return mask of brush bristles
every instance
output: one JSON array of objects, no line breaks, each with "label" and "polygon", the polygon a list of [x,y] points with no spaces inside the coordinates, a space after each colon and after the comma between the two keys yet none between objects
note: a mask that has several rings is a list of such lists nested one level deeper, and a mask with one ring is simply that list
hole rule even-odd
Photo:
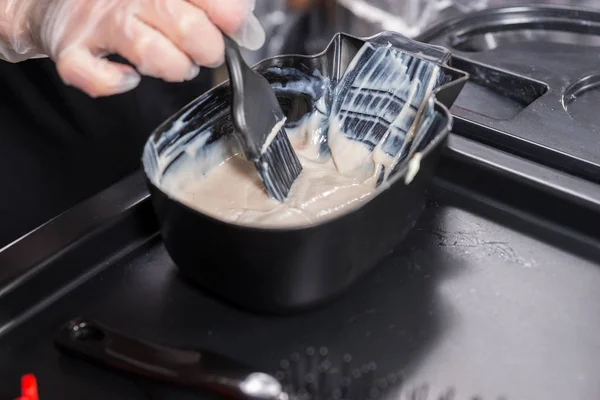
[{"label": "brush bristles", "polygon": [[302,166],[283,127],[278,133],[262,156],[255,163],[260,176],[269,194],[269,196],[281,202],[285,200],[294,182],[302,170]]}]

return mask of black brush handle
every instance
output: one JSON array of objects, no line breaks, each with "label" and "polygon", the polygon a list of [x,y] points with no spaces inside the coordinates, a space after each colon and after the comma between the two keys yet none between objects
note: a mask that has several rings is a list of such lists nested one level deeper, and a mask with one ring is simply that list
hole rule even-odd
[{"label": "black brush handle", "polygon": [[[239,132],[248,132],[247,126],[246,115],[244,108],[244,99],[246,95],[246,87],[248,83],[246,77],[249,74],[253,73],[242,57],[240,49],[237,43],[226,35],[223,35],[225,46],[225,58],[230,80],[230,88],[232,92],[231,103],[232,122],[236,130],[235,137],[238,141],[246,159],[249,160],[255,160],[259,158],[260,154],[258,149],[253,142]],[[250,97],[247,101],[252,101]],[[252,96],[252,93],[247,94]]]},{"label": "black brush handle", "polygon": [[225,57],[226,63],[232,84],[232,90],[239,90],[243,89],[243,80],[245,69],[249,69],[243,58],[238,44],[232,39],[226,35],[222,35],[225,43]]},{"label": "black brush handle", "polygon": [[64,325],[59,332],[54,343],[61,352],[72,357],[80,358],[106,368],[181,387],[209,391],[227,398],[239,400],[256,399],[285,399],[278,381],[269,375],[259,373],[245,365],[222,355],[204,351],[177,349],[129,337],[114,331],[96,322],[81,318],[77,318]]},{"label": "black brush handle", "polygon": [[232,121],[236,131],[235,137],[239,141],[247,161],[258,161],[262,155],[262,147],[274,126],[285,118],[284,114],[271,85],[266,78],[252,69],[245,61],[241,53],[239,45],[227,35],[223,35],[225,43],[225,58],[230,80]]},{"label": "black brush handle", "polygon": [[237,43],[226,35],[223,35],[225,46],[225,58],[229,76],[231,89],[233,93],[233,98],[243,98],[244,94],[244,86],[245,80],[244,76],[248,73],[249,67],[245,62],[241,54],[240,48]]}]

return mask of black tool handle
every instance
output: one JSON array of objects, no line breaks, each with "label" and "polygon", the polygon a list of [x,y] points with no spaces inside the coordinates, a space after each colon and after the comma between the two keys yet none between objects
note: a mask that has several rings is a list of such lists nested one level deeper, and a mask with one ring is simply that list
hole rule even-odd
[{"label": "black tool handle", "polygon": [[256,161],[262,157],[262,148],[272,130],[285,116],[269,81],[260,74],[254,71],[245,61],[241,53],[239,45],[227,35],[223,35],[225,43],[225,59],[230,79],[231,97],[231,109],[232,121],[235,128],[234,134],[247,160]]},{"label": "black tool handle", "polygon": [[[232,93],[231,100],[231,105],[232,121],[235,128],[235,137],[240,145],[240,149],[247,160],[254,160],[259,158],[260,154],[259,149],[255,144],[254,140],[250,140],[246,135],[240,132],[249,132],[247,118],[245,107],[245,95],[258,95],[251,90],[246,94],[246,88],[248,84],[247,76],[252,72],[245,62],[243,58],[239,47],[235,41],[226,35],[223,35],[225,46],[225,58],[230,80],[230,88]],[[253,101],[249,97],[247,101]]]},{"label": "black tool handle", "polygon": [[244,60],[238,45],[235,41],[226,35],[222,35],[225,43],[225,58],[231,83],[231,88],[234,98],[239,97],[241,99],[244,95],[245,74],[249,68]]},{"label": "black tool handle", "polygon": [[96,322],[81,318],[77,318],[64,325],[55,340],[56,347],[64,354],[86,360],[103,367],[153,380],[191,389],[209,391],[231,399],[241,400],[256,399],[282,399],[281,388],[277,380],[269,375],[260,373],[230,358],[214,353],[204,351],[177,349],[129,337],[114,331]]}]

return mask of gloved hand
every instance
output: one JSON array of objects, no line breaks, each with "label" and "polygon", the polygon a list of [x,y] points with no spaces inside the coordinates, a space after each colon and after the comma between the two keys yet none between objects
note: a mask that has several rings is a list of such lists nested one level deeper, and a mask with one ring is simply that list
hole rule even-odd
[{"label": "gloved hand", "polygon": [[[253,13],[255,0],[0,0],[0,58],[13,62],[46,55],[56,62],[59,74],[65,83],[78,88],[94,97],[122,93],[132,89],[138,85],[141,74],[176,82],[193,79],[199,72],[199,66],[217,66],[223,62],[224,42],[220,30],[237,40],[240,45],[252,50],[260,48],[265,40],[264,31]],[[103,56],[112,53],[120,54],[137,68],[108,61]]]}]

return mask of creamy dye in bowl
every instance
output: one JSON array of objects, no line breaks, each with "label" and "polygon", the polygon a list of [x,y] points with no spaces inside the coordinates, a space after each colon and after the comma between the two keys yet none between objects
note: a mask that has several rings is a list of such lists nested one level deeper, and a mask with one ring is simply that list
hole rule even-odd
[{"label": "creamy dye in bowl", "polygon": [[[173,163],[163,175],[159,185],[163,191],[184,204],[205,214],[226,222],[258,227],[299,227],[318,223],[359,207],[389,185],[400,166],[409,162],[407,184],[418,171],[419,153],[410,153],[425,137],[436,116],[430,94],[439,84],[440,68],[429,61],[415,59],[408,54],[391,47],[365,44],[355,57],[341,80],[334,84],[316,72],[313,80],[273,85],[276,91],[319,94],[314,100],[314,110],[298,123],[286,125],[286,130],[303,166],[303,171],[294,184],[286,201],[282,203],[268,197],[253,164],[247,161],[240,155],[232,139],[223,139],[198,153],[196,145],[194,156]],[[415,117],[423,106],[423,116],[420,120]],[[294,73],[280,69],[279,74]]]}]

